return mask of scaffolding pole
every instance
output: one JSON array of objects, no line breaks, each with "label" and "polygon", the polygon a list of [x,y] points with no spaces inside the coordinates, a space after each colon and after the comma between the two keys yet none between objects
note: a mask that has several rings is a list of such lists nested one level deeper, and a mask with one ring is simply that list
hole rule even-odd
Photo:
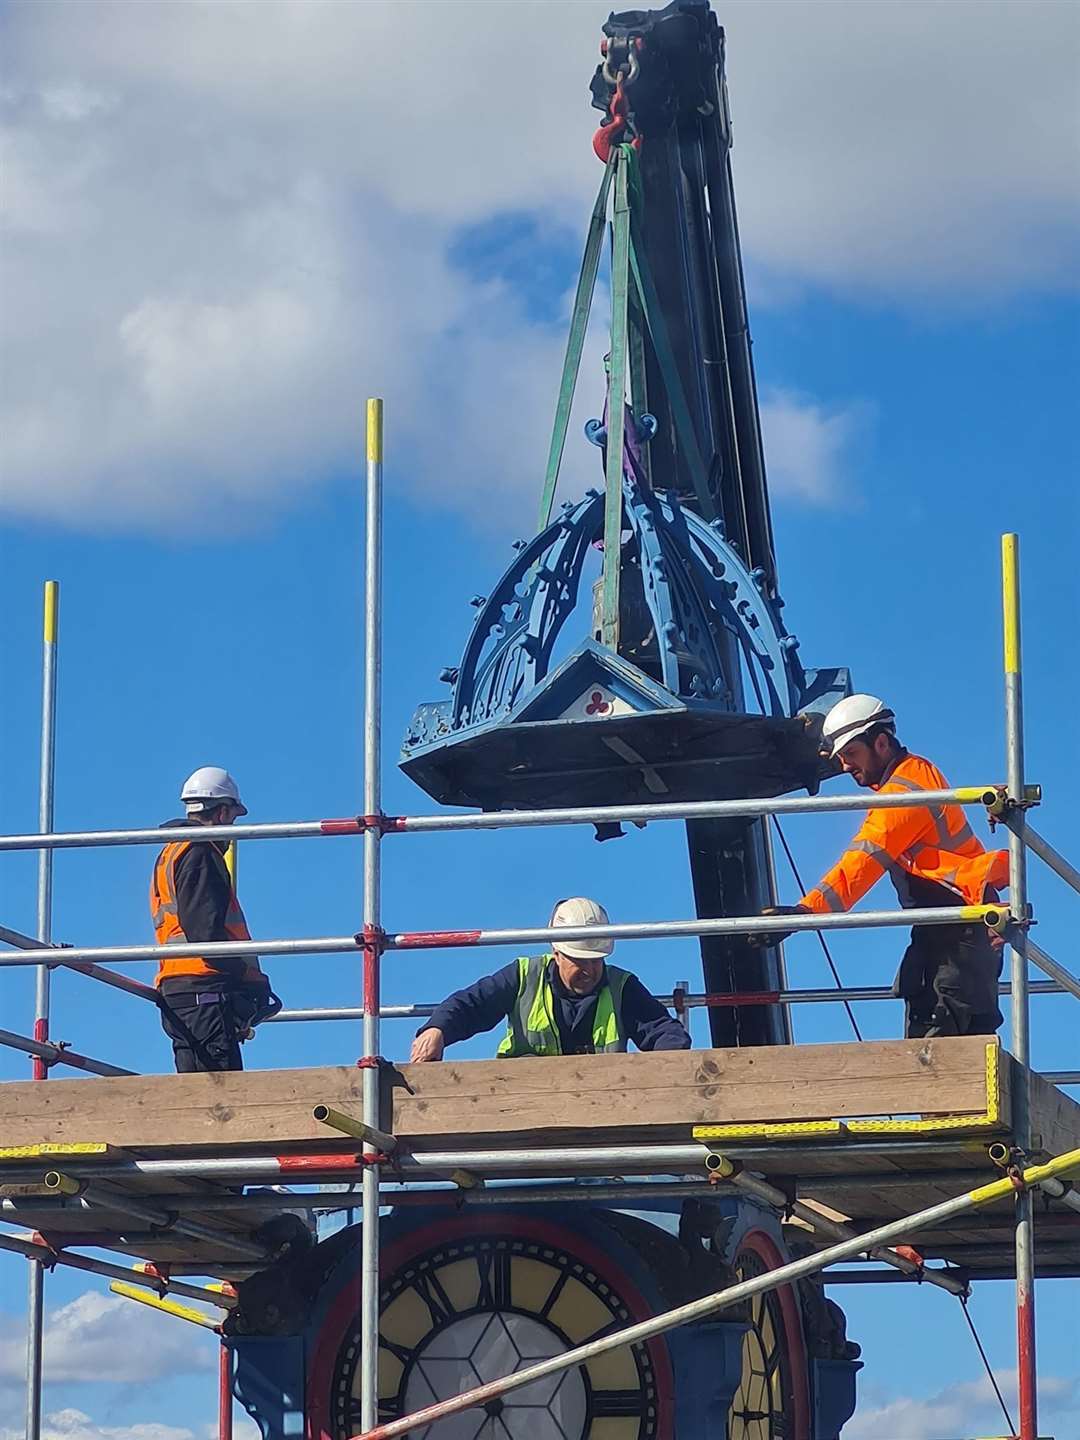
[{"label": "scaffolding pole", "polygon": [[218,1440],[233,1440],[232,1348],[223,1341],[219,1348],[218,1423]]},{"label": "scaffolding pole", "polygon": [[[300,821],[243,823],[227,826],[157,827],[9,835],[0,836],[0,851],[152,845],[181,841],[288,839],[360,836],[373,822],[386,835],[514,829],[611,822],[733,818],[913,808],[931,805],[994,806],[1000,799],[999,789],[991,785],[930,790],[904,794],[786,797],[502,811],[406,816],[357,816]],[[1038,787],[1031,787],[1027,796],[1029,803],[1038,801]]]},{"label": "scaffolding pole", "polygon": [[[1076,998],[1080,999],[1080,980],[1051,957],[1034,942],[1022,927],[1014,927],[1014,932],[1026,958],[1047,974],[1062,990],[1070,993]],[[1035,992],[1035,985],[1029,979],[1026,986],[1028,995]]]},{"label": "scaffolding pole", "polygon": [[124,975],[93,964],[81,964],[69,963],[62,957],[70,947],[53,943],[47,944],[8,927],[0,925],[0,941],[21,950],[50,950],[56,953],[56,958],[46,962],[49,968],[69,968],[158,1005],[159,999],[156,990]]},{"label": "scaffolding pole", "polygon": [[158,1311],[211,1330],[220,1335],[221,1331],[221,1324],[220,1320],[172,1300],[155,1296],[121,1281],[112,1281],[109,1288],[112,1293]]},{"label": "scaffolding pole", "polygon": [[0,1045],[19,1050],[38,1059],[46,1069],[53,1065],[64,1065],[106,1077],[129,1076],[136,1072],[85,1056],[62,1045],[50,1042],[41,1042],[8,1030],[0,1030]]},{"label": "scaffolding pole", "polygon": [[[717,1149],[705,1141],[632,1145],[575,1145],[440,1151],[394,1152],[394,1171],[410,1178],[444,1178],[453,1170],[564,1179],[572,1175],[679,1174],[703,1168]],[[132,1177],[212,1180],[230,1184],[275,1181],[301,1183],[332,1182],[360,1178],[366,1158],[353,1151],[294,1155],[249,1155],[151,1159],[65,1160],[65,1174],[76,1180],[106,1179],[119,1182]],[[782,1160],[786,1173],[806,1156],[850,1159],[854,1151],[877,1154],[883,1149],[879,1140],[847,1139],[832,1141],[813,1138],[804,1145],[779,1145],[774,1141],[723,1144],[723,1155],[774,1169]],[[938,1152],[955,1157],[955,1140],[916,1139],[887,1141],[888,1157],[916,1156],[922,1161]],[[3,1175],[13,1181],[41,1181],[41,1167],[5,1165]]]},{"label": "scaffolding pole", "polygon": [[1018,835],[1027,846],[1062,879],[1080,894],[1080,871],[1067,860],[1028,823],[1024,813],[1010,810],[1001,816],[1002,821],[1010,831]]},{"label": "scaffolding pole", "polygon": [[[604,1204],[622,1208],[633,1201],[635,1208],[662,1208],[687,1198],[717,1198],[719,1185],[712,1179],[595,1178],[555,1181],[526,1178],[490,1181],[485,1186],[464,1190],[435,1174],[427,1185],[408,1180],[381,1183],[379,1204],[383,1207],[421,1207],[447,1204],[455,1208],[564,1203]],[[288,1190],[276,1185],[272,1192],[246,1193],[181,1191],[153,1193],[154,1202],[164,1210],[199,1214],[283,1212],[328,1213],[360,1209],[361,1198],[354,1188],[341,1185],[331,1189]],[[856,1193],[880,1189],[896,1182],[896,1172],[812,1176],[809,1186],[815,1205],[827,1196],[844,1199]],[[0,1198],[0,1221],[16,1225],[24,1212],[45,1216],[71,1211],[67,1196],[29,1196],[21,1198]],[[968,1185],[975,1172],[968,1170],[904,1170],[906,1183],[947,1187]],[[1042,1187],[1045,1193],[1071,1209],[1080,1211],[1080,1192],[1055,1180],[1047,1180]],[[771,1197],[767,1202],[786,1212],[792,1203],[791,1195],[770,1187],[783,1202]],[[743,1176],[754,1184],[758,1177],[744,1170]],[[805,1187],[796,1181],[795,1194],[802,1194]],[[847,1238],[832,1230],[832,1238]]]},{"label": "scaffolding pole", "polygon": [[178,1280],[164,1278],[159,1274],[119,1265],[62,1249],[54,1249],[37,1238],[0,1234],[0,1249],[21,1255],[51,1268],[57,1265],[144,1287],[160,1295],[170,1292],[208,1303],[226,1310],[234,1308],[238,1302],[231,1292],[187,1284]]},{"label": "scaffolding pole", "polygon": [[[836,1004],[844,1002],[863,1002],[898,1001],[892,986],[868,986],[797,989],[754,992],[686,993],[659,995],[655,997],[661,1004],[670,1007],[694,1008],[745,1005],[790,1004]],[[326,1021],[353,1021],[363,1018],[363,1007],[318,1007],[309,1009],[283,1010],[262,1023],[304,1023]],[[381,1019],[413,1019],[430,1017],[438,1007],[432,1003],[407,1005],[383,1005],[379,1011]],[[1068,987],[1053,980],[1029,982],[1029,994],[1064,994]],[[998,988],[1000,996],[1011,994],[1011,986],[1003,981]],[[1029,940],[1029,953],[1033,944]]]},{"label": "scaffolding pole", "polygon": [[[379,932],[375,938],[382,950],[449,949],[471,947],[551,945],[554,941],[591,938],[643,940],[663,938],[691,938],[706,935],[760,935],[818,930],[850,930],[911,926],[916,916],[918,925],[968,925],[982,921],[995,930],[1003,930],[1009,919],[1009,911],[1002,905],[982,904],[949,907],[871,911],[639,922],[592,926],[538,927],[506,929],[465,929],[386,933]],[[107,960],[123,963],[192,957],[220,958],[256,952],[263,956],[297,956],[352,952],[365,946],[363,933],[357,935],[176,944],[163,947],[152,945],[73,947],[66,952],[77,964]],[[6,952],[0,955],[0,968],[36,964],[34,956]]]},{"label": "scaffolding pole", "polygon": [[[39,831],[44,834],[52,832],[54,824],[55,734],[59,583],[48,579],[44,584],[42,690],[39,784]],[[44,1268],[39,1261],[31,1260],[28,1267],[28,1297],[26,1363],[26,1440],[40,1440],[41,1420],[44,1284]],[[53,864],[51,849],[40,849],[38,860],[37,893],[37,939],[44,945],[51,945]],[[50,1009],[50,967],[39,963],[35,978],[35,1011],[33,1039],[40,1044],[48,1044]],[[46,1080],[49,1066],[41,1055],[35,1054],[31,1066],[34,1080]]]},{"label": "scaffolding pole", "polygon": [[[1019,1066],[1013,1092],[1013,1123],[1015,1143],[1023,1155],[1031,1147],[1029,1000],[1028,993],[1026,852],[1023,837],[1009,828],[1010,905],[1019,923],[1011,931],[1011,1050]],[[1019,559],[1019,542],[1016,534],[1002,535],[1003,650],[1005,695],[1007,794],[1014,811],[1022,809],[1025,799]],[[1034,1224],[1032,1195],[1026,1190],[1015,1195],[1016,1221],[1015,1239],[1017,1340],[1020,1440],[1037,1440],[1036,1350],[1034,1296]]]},{"label": "scaffolding pole", "polygon": [[[59,583],[49,579],[44,586],[42,695],[39,784],[39,829],[44,835],[52,831],[54,822],[55,756],[55,735]],[[52,942],[52,891],[53,873],[52,852],[44,849],[39,852],[37,886],[37,939],[45,946]],[[50,1007],[50,969],[42,963],[36,970],[34,1039],[48,1042]],[[46,1079],[47,1068],[38,1058],[33,1063],[34,1079]]]},{"label": "scaffolding pole", "polygon": [[82,1209],[94,1215],[113,1213],[138,1219],[156,1231],[166,1232],[216,1247],[232,1258],[262,1263],[271,1258],[267,1247],[252,1242],[239,1235],[217,1230],[194,1221],[182,1219],[174,1213],[145,1202],[137,1197],[112,1190],[101,1190],[88,1186],[61,1172],[51,1171],[44,1176],[44,1188],[50,1192],[64,1191],[69,1198],[67,1208]]},{"label": "scaffolding pole", "polygon": [[[800,1220],[818,1234],[837,1240],[848,1240],[856,1237],[857,1231],[852,1226],[833,1219],[811,1205],[791,1198],[762,1178],[745,1172],[738,1163],[718,1155],[709,1172],[721,1178],[734,1188],[754,1198],[785,1216],[790,1215]],[[877,1246],[866,1250],[867,1257],[879,1261],[900,1272],[918,1277],[953,1294],[965,1296],[970,1292],[967,1283],[943,1270],[925,1266],[889,1247]]]},{"label": "scaffolding pole", "polygon": [[[641,1344],[672,1329],[704,1319],[736,1303],[819,1273],[829,1265],[856,1258],[867,1249],[886,1245],[1013,1194],[1017,1179],[1009,1176],[892,1222],[737,1284],[606,1335],[519,1370],[514,1373],[423,1408],[400,1419],[367,1430],[353,1440],[392,1440],[452,1415],[484,1405],[517,1388],[582,1365],[593,1358],[628,1345]],[[1046,1164],[1025,1169],[1018,1181],[1027,1188],[1036,1188],[1046,1179],[1071,1174],[1080,1168],[1080,1149],[1058,1157]]]},{"label": "scaffolding pole", "polygon": [[[364,611],[365,657],[363,785],[365,817],[381,815],[381,537],[383,449],[383,401],[374,397],[367,402],[367,479],[365,513],[365,578]],[[379,1007],[380,1003],[380,845],[383,826],[367,824],[364,831],[363,860],[363,950],[362,1107],[364,1124],[375,1131],[380,1127]],[[379,1265],[379,1165],[365,1165],[362,1180],[361,1331],[361,1424],[368,1429],[376,1423],[378,1396],[378,1337],[380,1302]],[[364,1143],[365,1156],[375,1153],[371,1144]]]}]

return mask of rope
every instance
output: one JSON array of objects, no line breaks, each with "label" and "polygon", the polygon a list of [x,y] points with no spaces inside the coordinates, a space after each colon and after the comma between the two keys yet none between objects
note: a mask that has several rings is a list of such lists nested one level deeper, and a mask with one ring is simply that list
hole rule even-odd
[{"label": "rope", "polygon": [[[781,827],[777,816],[773,815],[772,819],[780,842],[788,861],[800,893],[805,894],[806,888],[800,874],[798,866]],[[824,936],[820,930],[815,932],[826,958],[831,974],[838,989],[843,990],[843,984]],[[842,1002],[857,1040],[862,1042],[863,1038],[850,1003],[846,999]]]},{"label": "rope", "polygon": [[958,1298],[967,1324],[995,1394],[1001,1407],[1010,1435],[1016,1435],[1016,1429],[993,1370],[977,1330],[969,1312],[967,1298],[961,1294]]}]

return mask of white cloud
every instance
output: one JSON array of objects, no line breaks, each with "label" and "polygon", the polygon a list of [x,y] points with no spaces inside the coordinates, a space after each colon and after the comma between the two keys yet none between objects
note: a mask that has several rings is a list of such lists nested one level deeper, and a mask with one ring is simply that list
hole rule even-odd
[{"label": "white cloud", "polygon": [[[557,232],[581,235],[599,171],[591,151],[587,86],[606,6],[519,0],[508,25],[494,6],[292,0],[254,8],[208,2],[143,7],[89,0],[78,6],[8,6],[0,19],[8,80],[3,92],[3,509],[77,524],[174,529],[188,519],[256,519],[327,476],[356,469],[364,395],[386,395],[389,451],[413,488],[474,515],[525,521],[536,501],[561,357],[563,327],[535,321],[515,287],[470,279],[448,259],[461,226],[522,210]],[[981,0],[866,5],[732,2],[724,7],[737,142],[734,160],[747,262],[775,301],[809,283],[877,300],[985,301],[1071,285],[1078,188],[1070,125],[1080,10],[1042,0],[998,0],[990,24]],[[777,489],[815,501],[828,497],[852,417],[791,395],[774,397],[769,417]],[[587,367],[583,410],[598,410],[599,369]]]},{"label": "white cloud", "polygon": [[[103,1426],[96,1423],[86,1414],[78,1409],[67,1408],[46,1414],[42,1426],[42,1440],[196,1440],[195,1432],[188,1428],[155,1422],[147,1422],[118,1426]],[[0,1429],[0,1440],[20,1440],[25,1432],[12,1429]]]},{"label": "white cloud", "polygon": [[831,410],[790,390],[775,388],[762,396],[761,419],[770,489],[774,496],[786,496],[814,504],[829,504],[839,497],[845,476],[845,460],[852,440],[866,418],[866,407],[849,407]]},{"label": "white cloud", "polygon": [[[844,1428],[844,1440],[954,1440],[980,1433],[1003,1434],[1004,1417],[988,1378],[961,1382],[928,1397],[900,1396],[876,1404],[878,1396],[868,1392],[865,1402],[861,1399],[855,1415]],[[1080,1419],[1080,1413],[1073,1407],[1080,1403],[1077,1380],[1039,1375],[1040,1419],[1048,1423]],[[1017,1403],[1015,1370],[996,1372],[1005,1400],[1015,1418]]]},{"label": "white cloud", "polygon": [[[147,1345],[147,1313],[128,1300],[96,1292],[87,1292],[48,1313],[45,1325],[44,1368],[50,1382],[149,1382],[159,1377],[208,1370],[215,1364],[214,1348],[204,1333],[194,1327],[163,1318],[155,1327],[152,1347]],[[25,1326],[13,1316],[0,1318],[0,1386],[22,1384],[25,1366]],[[171,1440],[163,1433],[160,1440]]]},{"label": "white cloud", "polygon": [[[43,1419],[41,1440],[215,1440],[219,1432],[216,1423],[193,1428],[152,1421],[115,1426],[99,1424],[83,1411],[71,1407],[47,1413]],[[261,1432],[252,1420],[237,1407],[233,1427],[234,1440],[261,1440]],[[0,1440],[24,1440],[25,1430],[0,1424]]]}]

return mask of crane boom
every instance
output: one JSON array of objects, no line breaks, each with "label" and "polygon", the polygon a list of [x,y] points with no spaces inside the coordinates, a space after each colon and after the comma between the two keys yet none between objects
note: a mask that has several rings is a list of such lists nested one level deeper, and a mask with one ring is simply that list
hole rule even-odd
[{"label": "crane boom", "polygon": [[[647,326],[641,326],[644,370],[640,399],[659,424],[648,451],[652,487],[675,492],[707,520],[719,520],[729,543],[760,576],[763,592],[776,597],[776,565],[730,160],[731,128],[724,68],[724,33],[706,0],[675,0],[662,10],[617,12],[604,24],[603,60],[592,79],[593,104],[608,113],[620,81],[630,129],[635,132],[642,194],[636,241],[644,254],[670,344],[667,364],[675,361],[706,474],[695,477],[689,448],[671,404],[672,383]],[[689,821],[687,834],[696,907],[701,916],[751,913],[775,902],[766,818],[750,822]],[[753,950],[745,941],[722,938],[701,941],[705,979],[710,992],[771,991],[784,988],[780,951]],[[709,1010],[714,1045],[789,1043],[790,1022],[782,1007],[719,1007]],[[738,638],[723,636],[724,671],[732,711],[747,710]]]}]

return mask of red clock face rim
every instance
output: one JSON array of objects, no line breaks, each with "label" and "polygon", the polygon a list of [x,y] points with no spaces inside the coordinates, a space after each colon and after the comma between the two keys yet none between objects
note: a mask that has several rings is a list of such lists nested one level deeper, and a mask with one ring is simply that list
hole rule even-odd
[{"label": "red clock face rim", "polygon": [[[633,1284],[617,1268],[608,1256],[569,1228],[535,1217],[489,1215],[444,1218],[400,1237],[382,1250],[381,1262],[382,1274],[389,1274],[426,1251],[450,1241],[507,1233],[512,1228],[514,1238],[535,1241],[571,1253],[594,1270],[617,1294],[635,1323],[656,1314]],[[360,1279],[359,1272],[344,1286],[325,1317],[308,1371],[305,1440],[337,1440],[332,1427],[331,1398],[334,1372],[340,1350],[360,1306]],[[673,1432],[673,1377],[669,1354],[661,1336],[645,1343],[656,1379],[658,1436],[670,1436]]]},{"label": "red clock face rim", "polygon": [[[808,1364],[800,1308],[793,1288],[789,1285],[782,1285],[773,1292],[777,1298],[782,1324],[784,1341],[789,1363],[793,1397],[794,1440],[810,1440],[810,1409]],[[752,1229],[742,1237],[738,1245],[738,1252],[749,1251],[758,1256],[769,1270],[787,1263],[787,1258],[781,1251],[771,1235],[761,1229]]]}]

